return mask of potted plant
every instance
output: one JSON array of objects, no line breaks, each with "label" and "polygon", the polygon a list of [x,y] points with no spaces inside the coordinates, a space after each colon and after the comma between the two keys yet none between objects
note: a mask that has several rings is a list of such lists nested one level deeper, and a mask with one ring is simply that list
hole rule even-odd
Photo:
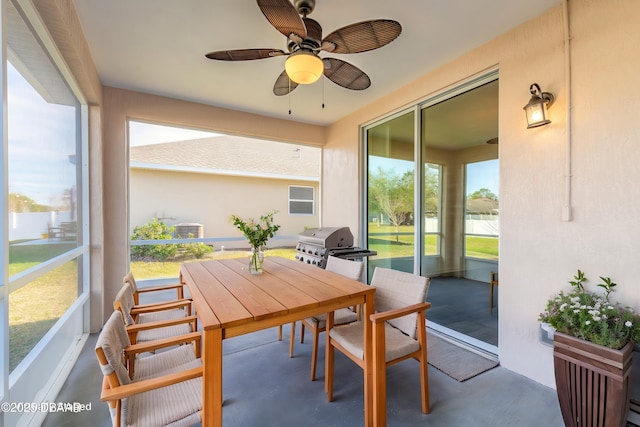
[{"label": "potted plant", "polygon": [[573,288],[568,292],[562,291],[547,302],[546,310],[539,315],[539,320],[552,326],[556,331],[554,335],[554,365],[557,393],[563,418],[566,426],[625,426],[629,409],[630,376],[634,343],[640,339],[640,317],[630,308],[611,301],[609,297],[617,285],[608,277],[600,277],[602,282],[596,285],[603,290],[600,294],[586,291],[583,284],[588,278],[579,270],[570,283]]},{"label": "potted plant", "polygon": [[269,238],[273,237],[281,225],[274,224],[273,217],[278,211],[272,211],[261,216],[259,221],[250,218],[246,221],[236,215],[232,215],[231,219],[233,223],[244,235],[249,240],[251,247],[251,253],[249,269],[252,274],[262,274],[263,254],[262,250]]}]

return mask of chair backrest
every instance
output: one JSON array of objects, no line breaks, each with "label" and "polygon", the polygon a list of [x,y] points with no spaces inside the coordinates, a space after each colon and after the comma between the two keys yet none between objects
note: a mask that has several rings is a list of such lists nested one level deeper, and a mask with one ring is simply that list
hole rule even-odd
[{"label": "chair backrest", "polygon": [[[409,273],[380,267],[376,267],[370,285],[376,288],[375,299],[375,312],[382,312],[404,307],[425,301],[430,282],[429,278],[424,277]],[[416,338],[416,332],[417,312],[413,314],[390,320],[389,323],[411,337]]]},{"label": "chair backrest", "polygon": [[347,260],[333,256],[329,256],[326,263],[325,269],[339,274],[348,278],[355,280],[360,280],[362,273],[364,264],[363,262],[359,262]]},{"label": "chair backrest", "polygon": [[137,285],[134,277],[131,271],[130,271],[124,276],[123,280],[123,284],[129,284],[131,287],[132,292],[135,294],[137,291]]},{"label": "chair backrest", "polygon": [[[95,348],[100,362],[100,366],[104,376],[109,377],[112,373],[116,374],[119,384],[111,384],[111,386],[129,384],[131,381],[124,360],[124,349],[130,346],[131,344],[123,322],[121,314],[117,311],[114,311],[103,327],[99,335]],[[101,352],[108,363],[102,364],[106,361],[101,360]]]},{"label": "chair backrest", "polygon": [[116,295],[113,305],[114,309],[120,312],[123,319],[126,325],[131,325],[135,323],[134,319],[131,315],[131,311],[134,306],[134,299],[132,290],[130,284],[126,282],[122,287]]}]

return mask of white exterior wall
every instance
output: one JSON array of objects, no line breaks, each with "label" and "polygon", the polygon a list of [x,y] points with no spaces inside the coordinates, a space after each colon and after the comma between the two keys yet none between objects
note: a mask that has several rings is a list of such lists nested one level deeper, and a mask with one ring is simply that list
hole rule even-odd
[{"label": "white exterior wall", "polygon": [[[640,240],[637,217],[640,212],[640,145],[640,128],[635,117],[640,109],[640,85],[637,80],[640,63],[640,32],[636,29],[640,16],[640,3],[636,0],[571,0],[569,4],[571,19],[572,119],[571,182],[573,221],[563,221],[563,208],[566,202],[565,178],[567,127],[562,6],[557,7],[418,79],[414,82],[331,126],[323,152],[323,219],[327,223],[346,218],[352,228],[360,223],[359,205],[338,203],[338,193],[343,200],[359,200],[359,127],[493,69],[499,69],[500,244],[499,347],[501,365],[549,386],[554,386],[552,349],[538,342],[538,315],[549,297],[568,286],[567,282],[580,267],[592,280],[586,284],[594,290],[598,275],[611,276],[619,285],[613,297],[640,310],[640,267],[635,246]],[[552,125],[527,130],[523,109],[529,98],[529,85],[535,82],[556,96],[556,101],[549,111]]]},{"label": "white exterior wall", "polygon": [[[279,179],[254,178],[194,173],[172,172],[154,170],[132,169],[130,173],[130,232],[135,227],[147,223],[160,212],[162,216],[176,218],[163,220],[169,225],[175,225],[181,223],[198,223],[203,225],[205,238],[228,238],[237,237],[238,241],[221,242],[214,245],[217,251],[223,245],[227,248],[247,248],[248,245],[241,232],[235,228],[230,220],[230,216],[234,214],[246,219],[250,217],[257,219],[263,214],[273,210],[280,211],[275,216],[275,223],[282,226],[276,235],[277,239],[269,241],[269,246],[294,246],[297,241],[297,235],[307,228],[318,227],[318,183],[303,181],[291,181]],[[315,215],[288,215],[288,189],[290,185],[314,187],[315,199]],[[285,236],[292,236],[292,239],[279,239]]]}]

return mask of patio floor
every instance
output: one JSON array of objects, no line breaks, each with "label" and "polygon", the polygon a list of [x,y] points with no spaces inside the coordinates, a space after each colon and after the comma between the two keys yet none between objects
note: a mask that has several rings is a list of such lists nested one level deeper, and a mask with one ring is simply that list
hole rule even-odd
[{"label": "patio floor", "polygon": [[[304,344],[296,343],[294,359],[288,358],[288,337],[289,327],[285,325],[283,342],[277,341],[277,329],[271,329],[230,339],[224,342],[223,421],[224,426],[324,426],[357,426],[363,424],[363,377],[361,369],[337,351],[336,360],[334,402],[327,402],[324,390],[324,342],[320,347],[318,373],[316,382],[309,381],[311,339],[309,334]],[[522,426],[563,426],[562,419],[554,390],[500,367],[491,370],[464,382],[458,382],[430,365],[429,376],[431,414],[421,414],[419,396],[418,363],[410,359],[388,369],[388,426],[395,426]],[[42,424],[46,427],[81,426],[111,426],[107,405],[99,400],[102,377],[93,349],[98,335],[93,334],[89,338],[79,359],[55,402],[92,402],[91,411],[80,413],[50,413]]]}]

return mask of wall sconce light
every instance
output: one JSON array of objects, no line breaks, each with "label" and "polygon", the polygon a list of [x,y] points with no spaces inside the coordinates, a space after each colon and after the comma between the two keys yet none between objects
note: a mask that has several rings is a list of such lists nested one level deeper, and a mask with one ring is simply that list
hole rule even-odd
[{"label": "wall sconce light", "polygon": [[555,99],[552,93],[546,92],[542,92],[538,84],[536,82],[530,86],[530,92],[532,96],[527,105],[523,107],[524,108],[528,124],[527,129],[533,128],[551,123],[548,117],[547,109],[552,105]]}]

